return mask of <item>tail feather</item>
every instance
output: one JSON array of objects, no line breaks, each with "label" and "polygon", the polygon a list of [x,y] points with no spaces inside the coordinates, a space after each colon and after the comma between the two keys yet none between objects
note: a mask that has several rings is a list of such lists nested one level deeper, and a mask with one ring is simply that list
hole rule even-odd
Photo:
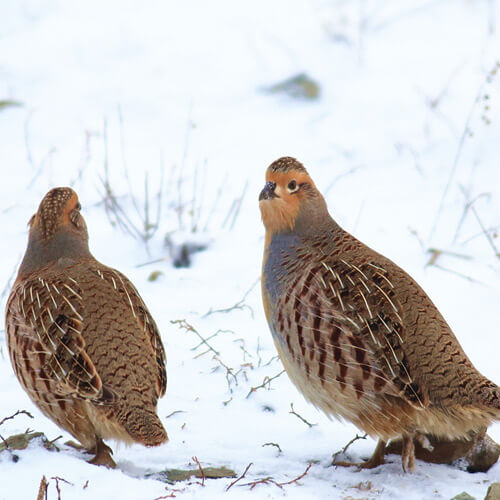
[{"label": "tail feather", "polygon": [[120,415],[122,424],[133,440],[146,446],[157,446],[168,441],[168,435],[159,418],[154,412],[146,410],[142,408],[134,407],[128,409]]},{"label": "tail feather", "polygon": [[496,418],[500,420],[500,388],[495,384],[489,380],[486,379],[486,383],[483,383],[483,386],[479,392],[477,393],[479,397],[479,402],[488,408],[492,410],[496,410]]}]

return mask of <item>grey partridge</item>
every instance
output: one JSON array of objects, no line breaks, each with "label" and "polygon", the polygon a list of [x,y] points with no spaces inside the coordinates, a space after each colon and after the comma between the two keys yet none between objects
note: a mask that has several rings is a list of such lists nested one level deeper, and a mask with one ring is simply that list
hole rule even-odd
[{"label": "grey partridge", "polygon": [[259,197],[260,210],[266,231],[262,276],[262,293],[265,313],[278,353],[291,380],[309,401],[328,415],[349,421],[379,441],[373,456],[360,467],[374,467],[384,462],[384,450],[389,439],[401,436],[403,470],[414,470],[414,440],[431,449],[427,434],[442,440],[463,439],[500,418],[500,388],[476,370],[437,308],[415,280],[390,260],[369,248],[339,226],[329,214],[326,203],[303,165],[293,158],[284,157],[271,164],[266,173],[266,184]]},{"label": "grey partridge", "polygon": [[156,446],[167,441],[167,434],[156,413],[157,399],[165,394],[166,386],[165,354],[157,326],[136,289],[123,274],[98,262],[89,251],[87,230],[76,193],[70,188],[54,188],[45,195],[35,215],[31,218],[28,245],[6,307],[6,336],[11,361],[17,377],[30,398],[46,416],[77,439],[95,457],[89,462],[114,467],[111,450],[102,439],[112,439],[130,444],[136,442],[148,446]]}]

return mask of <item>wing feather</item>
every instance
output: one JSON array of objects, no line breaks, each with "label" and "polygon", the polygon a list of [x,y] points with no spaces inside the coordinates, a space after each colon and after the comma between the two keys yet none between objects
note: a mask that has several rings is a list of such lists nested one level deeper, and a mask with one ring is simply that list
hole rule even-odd
[{"label": "wing feather", "polygon": [[62,276],[49,281],[39,278],[29,280],[23,284],[17,295],[19,302],[19,313],[16,321],[18,326],[27,335],[38,340],[43,350],[43,362],[41,369],[45,376],[56,382],[56,390],[61,394],[91,400],[97,403],[106,403],[110,398],[109,392],[103,390],[102,381],[92,361],[85,350],[85,341],[82,335],[83,323],[83,309],[81,292],[76,284],[68,281]]}]

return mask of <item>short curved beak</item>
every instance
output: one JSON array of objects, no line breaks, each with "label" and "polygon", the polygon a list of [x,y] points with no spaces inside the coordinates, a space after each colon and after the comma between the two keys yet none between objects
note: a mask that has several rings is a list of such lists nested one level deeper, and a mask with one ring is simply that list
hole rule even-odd
[{"label": "short curved beak", "polygon": [[264,188],[261,192],[259,196],[259,201],[271,199],[277,197],[276,192],[275,194],[276,183],[272,182],[267,182]]}]

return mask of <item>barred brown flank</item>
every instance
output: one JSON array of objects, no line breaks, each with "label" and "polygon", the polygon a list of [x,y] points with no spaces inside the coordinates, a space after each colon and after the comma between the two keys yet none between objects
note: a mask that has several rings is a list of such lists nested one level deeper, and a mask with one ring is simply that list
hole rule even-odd
[{"label": "barred brown flank", "polygon": [[29,396],[45,415],[80,441],[84,447],[96,456],[90,462],[113,467],[112,451],[102,440],[111,438],[129,443],[137,442],[151,447],[167,441],[167,434],[156,414],[157,401],[166,391],[165,354],[156,324],[136,289],[124,275],[99,263],[89,252],[87,232],[76,194],[71,188],[57,188],[46,194],[31,224],[28,246],[7,304],[6,319],[6,333],[10,356],[17,377]]},{"label": "barred brown flank", "polygon": [[[365,432],[380,439],[375,456],[364,465],[370,467],[381,464],[386,440],[403,436],[403,469],[411,469],[414,459],[413,438],[429,433],[440,439],[460,439],[500,418],[500,389],[477,371],[465,354],[450,328],[429,298],[413,279],[393,262],[372,250],[345,231],[330,217],[324,200],[303,166],[293,158],[285,157],[274,162],[266,171],[266,181],[280,197],[261,199],[260,206],[266,231],[262,284],[263,298],[268,323],[274,325],[273,337],[281,359],[290,378],[307,399],[328,415],[349,420]],[[292,180],[309,188],[288,193],[287,185]]]}]

